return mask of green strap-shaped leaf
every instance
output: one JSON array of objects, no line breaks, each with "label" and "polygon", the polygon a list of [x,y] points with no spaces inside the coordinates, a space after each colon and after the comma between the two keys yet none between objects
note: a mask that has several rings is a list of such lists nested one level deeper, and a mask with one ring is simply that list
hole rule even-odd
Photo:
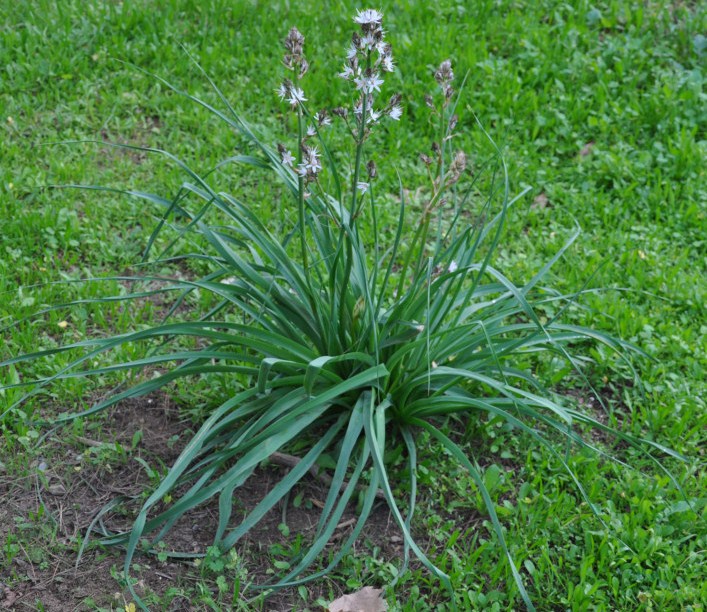
[{"label": "green strap-shaped leaf", "polygon": [[443,445],[467,470],[476,484],[482,496],[500,544],[508,560],[516,585],[527,608],[530,612],[534,612],[535,608],[526,590],[506,543],[502,527],[495,510],[495,505],[485,485],[482,477],[466,456],[456,444],[435,427],[419,419],[414,419],[413,423],[427,431]]}]

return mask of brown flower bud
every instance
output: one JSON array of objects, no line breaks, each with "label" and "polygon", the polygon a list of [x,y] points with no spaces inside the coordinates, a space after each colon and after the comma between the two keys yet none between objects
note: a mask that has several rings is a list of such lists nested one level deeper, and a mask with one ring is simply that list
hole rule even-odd
[{"label": "brown flower bud", "polygon": [[465,153],[462,151],[458,151],[455,156],[450,166],[447,178],[448,185],[451,185],[457,182],[465,169],[467,161]]},{"label": "brown flower bud", "polygon": [[300,78],[304,76],[308,70],[309,68],[309,64],[307,60],[302,56],[300,59],[299,66],[299,76]]},{"label": "brown flower bud", "polygon": [[450,82],[454,79],[454,75],[451,64],[451,60],[444,60],[440,65],[434,75],[437,82],[441,85],[446,84]]},{"label": "brown flower bud", "polygon": [[376,178],[377,174],[377,170],[375,162],[372,160],[370,160],[367,165],[367,170],[369,179],[372,179]]},{"label": "brown flower bud", "polygon": [[302,54],[305,38],[298,30],[296,27],[292,27],[285,39],[285,47],[289,52],[291,54],[297,56]]}]

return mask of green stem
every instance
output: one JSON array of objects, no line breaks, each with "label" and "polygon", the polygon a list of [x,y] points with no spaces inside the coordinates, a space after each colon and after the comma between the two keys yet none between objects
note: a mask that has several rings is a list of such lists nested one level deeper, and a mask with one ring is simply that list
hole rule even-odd
[{"label": "green stem", "polygon": [[406,274],[416,249],[416,245],[420,245],[417,251],[417,259],[416,272],[419,268],[419,263],[423,257],[427,239],[432,212],[440,198],[442,191],[436,192],[431,200],[427,205],[423,213],[423,221],[419,224],[414,237],[407,251],[406,256],[400,274],[397,290],[397,296],[402,295]]},{"label": "green stem", "polygon": [[[344,272],[340,289],[339,318],[340,324],[345,320],[346,298],[352,266],[352,240],[357,238],[355,223],[357,212],[357,186],[359,181],[365,131],[367,108],[367,95],[363,91],[362,96],[362,108],[358,139],[356,143],[356,153],[352,186],[352,198],[349,223],[349,232],[345,231],[342,223],[342,238],[346,247]],[[340,332],[340,339],[342,346],[346,347],[346,326],[341,325]],[[371,66],[370,51],[367,58],[367,70]],[[349,315],[353,324],[353,310]],[[352,307],[355,308],[355,299]]]},{"label": "green stem", "polygon": [[[357,213],[357,187],[360,176],[360,170],[363,147],[367,110],[367,95],[364,93],[362,97],[362,104],[361,123],[357,143],[352,190],[352,199],[350,223],[353,224]],[[370,53],[367,65],[370,67]]]},{"label": "green stem", "polygon": [[[307,252],[306,237],[305,211],[304,202],[304,187],[305,189],[304,178],[298,173],[298,208],[300,236],[301,252],[302,262],[305,278],[309,285],[309,276]],[[297,115],[298,119],[298,171],[303,157],[302,145],[303,135],[303,130],[302,111],[300,106],[298,105]]]}]

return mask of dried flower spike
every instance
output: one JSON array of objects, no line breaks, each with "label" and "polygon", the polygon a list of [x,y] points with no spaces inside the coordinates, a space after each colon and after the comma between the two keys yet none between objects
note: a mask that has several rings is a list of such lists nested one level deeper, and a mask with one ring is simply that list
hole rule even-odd
[{"label": "dried flower spike", "polygon": [[447,179],[447,183],[451,185],[457,182],[466,168],[467,159],[465,153],[462,151],[458,151],[451,163]]},{"label": "dried flower spike", "polygon": [[286,51],[283,62],[287,68],[294,71],[298,71],[300,78],[307,72],[309,65],[303,54],[303,49],[305,38],[296,27],[292,27],[285,39],[284,44]]},{"label": "dried flower spike", "polygon": [[451,60],[444,60],[434,74],[435,79],[444,93],[445,101],[445,107],[451,98],[455,90],[451,87],[451,83],[454,79],[454,74],[452,67]]},{"label": "dried flower spike", "polygon": [[454,78],[454,74],[452,69],[451,60],[444,60],[440,65],[434,75],[435,79],[441,86],[445,84],[449,84]]}]

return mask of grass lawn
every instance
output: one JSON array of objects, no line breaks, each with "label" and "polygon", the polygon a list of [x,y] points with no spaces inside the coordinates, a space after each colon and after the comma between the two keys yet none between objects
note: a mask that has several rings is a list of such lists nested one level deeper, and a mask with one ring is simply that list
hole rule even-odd
[{"label": "grass lawn", "polygon": [[[606,423],[676,450],[688,459],[684,463],[660,457],[677,482],[649,457],[606,437],[593,442],[624,463],[574,448],[568,459],[605,524],[592,512],[554,456],[502,422],[486,418],[445,426],[481,467],[513,555],[537,610],[704,610],[707,605],[707,515],[705,375],[705,206],[707,10],[692,2],[445,0],[441,2],[380,2],[397,66],[382,94],[403,93],[401,123],[388,122],[372,139],[383,197],[379,221],[392,242],[396,229],[398,172],[412,203],[425,179],[420,153],[428,153],[434,128],[423,100],[439,62],[451,57],[458,80],[467,73],[458,119],[474,169],[492,152],[474,114],[504,153],[513,193],[532,189],[512,210],[494,263],[516,282],[527,281],[559,250],[578,223],[583,233],[552,269],[551,286],[566,293],[588,286],[573,319],[639,345],[653,357],[634,362],[644,386],[634,385],[627,365],[608,352],[593,350],[585,371],[607,410],[580,383],[548,363],[542,378]],[[133,275],[161,211],[148,202],[119,193],[46,188],[50,185],[102,185],[174,196],[184,177],[159,154],[60,142],[93,139],[165,149],[204,173],[243,146],[242,139],[208,113],[142,71],[152,72],[215,104],[219,102],[184,50],[194,56],[266,142],[292,140],[292,127],[275,92],[283,77],[281,40],[293,24],[304,33],[311,66],[305,89],[311,103],[333,106],[347,102],[340,73],[356,8],[350,3],[248,2],[240,0],[2,1],[0,15],[0,359],[98,335],[141,328],[167,314],[167,300],[80,302],[86,298],[127,293],[133,285],[127,280],[80,281],[87,278]],[[88,408],[126,378],[110,371],[91,380],[68,377],[9,410],[23,389],[0,390],[0,607],[21,610],[123,610],[128,602],[119,550],[88,547],[77,569],[73,567],[89,523],[103,505],[122,494],[111,521],[129,514],[129,499],[155,483],[208,412],[233,390],[228,377],[175,384],[165,392],[59,428],[41,428],[32,421]],[[322,609],[322,604],[367,585],[383,588],[391,610],[451,610],[449,595],[418,562],[395,580],[402,546],[382,503],[364,537],[331,575],[261,602],[247,585],[286,567],[301,549],[320,492],[312,481],[232,555],[212,550],[196,564],[139,555],[133,574],[151,609]],[[455,462],[431,443],[419,458],[419,505],[413,529],[428,556],[451,577],[459,610],[521,610],[523,605],[474,484]],[[228,166],[220,171],[220,184],[250,203],[270,228],[288,227],[296,212],[290,199],[259,175]],[[68,364],[68,355],[57,354],[40,361],[0,368],[0,386],[54,374]],[[207,546],[203,525],[214,519],[208,508],[177,531],[183,551]],[[243,493],[245,506],[267,491],[267,480],[281,467],[262,466],[259,481]],[[186,279],[205,270],[178,262],[164,262],[158,274]],[[194,295],[173,314],[210,307],[209,296]],[[140,346],[118,348],[110,359],[140,358]],[[200,246],[184,244],[182,254]],[[78,300],[73,307],[49,308]]]}]

